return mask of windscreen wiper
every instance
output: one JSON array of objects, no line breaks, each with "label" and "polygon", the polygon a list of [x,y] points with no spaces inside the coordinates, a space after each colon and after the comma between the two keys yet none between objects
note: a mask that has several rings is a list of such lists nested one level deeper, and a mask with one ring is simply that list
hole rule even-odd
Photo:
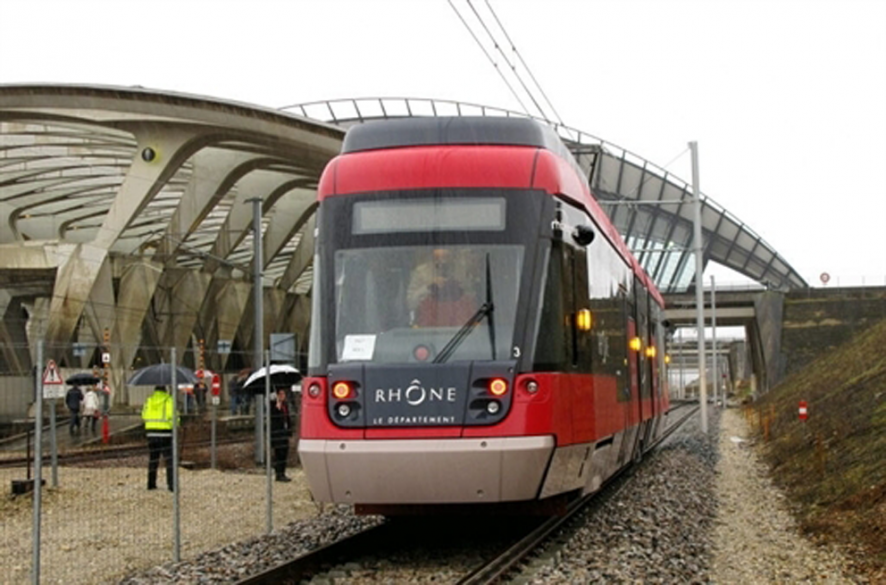
[{"label": "windscreen wiper", "polygon": [[487,315],[491,315],[494,306],[488,302],[482,305],[468,320],[459,330],[434,359],[431,363],[442,363],[446,361],[462,342],[481,321]]}]

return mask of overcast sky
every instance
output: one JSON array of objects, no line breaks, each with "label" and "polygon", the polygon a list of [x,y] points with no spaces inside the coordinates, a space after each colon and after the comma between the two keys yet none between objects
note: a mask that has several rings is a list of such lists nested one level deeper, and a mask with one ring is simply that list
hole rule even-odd
[{"label": "overcast sky", "polygon": [[[820,285],[819,274],[829,272],[833,284],[886,284],[886,0],[488,0],[492,8],[564,123],[627,149],[691,182],[688,141],[699,142],[701,189],[767,241],[811,284]],[[484,34],[466,0],[421,0],[161,1],[88,1],[2,0],[0,7],[0,83],[49,82],[141,86],[231,99],[271,107],[335,98],[401,96],[448,99],[519,110],[523,109],[453,9],[454,5],[483,41]],[[470,0],[493,31],[495,23],[484,0]],[[486,50],[504,70],[504,58],[486,41]],[[502,46],[509,60],[515,60],[510,47]]]}]

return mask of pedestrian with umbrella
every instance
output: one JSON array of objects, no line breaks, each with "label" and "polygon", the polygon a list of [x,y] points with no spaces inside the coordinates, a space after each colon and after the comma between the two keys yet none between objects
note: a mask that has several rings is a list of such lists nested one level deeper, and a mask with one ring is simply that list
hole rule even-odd
[{"label": "pedestrian with umbrella", "polygon": [[167,484],[169,491],[174,491],[173,432],[179,421],[175,411],[175,399],[166,391],[166,387],[181,383],[193,383],[197,380],[192,370],[170,364],[158,364],[143,368],[135,372],[128,382],[129,385],[154,385],[154,391],[143,404],[142,415],[149,448],[148,482],[147,489],[156,490],[157,472],[161,455],[165,459]]},{"label": "pedestrian with umbrella", "polygon": [[69,430],[72,435],[81,430],[81,409],[84,399],[84,394],[80,387],[87,386],[97,383],[100,379],[89,372],[80,372],[69,377],[64,381],[71,387],[66,394],[65,399],[66,405],[71,414],[69,426]]},{"label": "pedestrian with umbrella", "polygon": [[69,433],[73,435],[80,432],[81,426],[80,414],[81,406],[84,396],[82,391],[79,386],[73,385],[67,392],[65,398],[65,403],[71,414],[69,429]]},{"label": "pedestrian with umbrella", "polygon": [[292,436],[292,420],[287,399],[287,391],[285,387],[278,387],[274,396],[271,397],[270,406],[270,418],[271,446],[273,450],[273,464],[275,471],[275,479],[279,482],[290,482],[291,480],[285,473],[288,458],[290,437]]},{"label": "pedestrian with umbrella", "polygon": [[156,385],[153,394],[144,402],[142,413],[149,450],[149,459],[147,489],[154,490],[157,486],[157,475],[160,457],[165,459],[167,485],[169,491],[174,491],[172,451],[172,440],[174,409],[174,399],[166,391],[166,386]]}]

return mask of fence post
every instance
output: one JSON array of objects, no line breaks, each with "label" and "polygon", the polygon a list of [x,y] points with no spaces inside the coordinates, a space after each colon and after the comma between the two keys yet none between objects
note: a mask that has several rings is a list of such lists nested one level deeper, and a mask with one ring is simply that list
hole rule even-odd
[{"label": "fence post", "polygon": [[174,562],[180,562],[181,541],[180,524],[179,475],[178,434],[178,422],[177,399],[178,395],[177,380],[177,366],[176,349],[173,345],[171,349],[171,380],[172,386],[171,391],[173,408],[172,425],[173,482],[173,508]]},{"label": "fence post", "polygon": [[265,381],[264,403],[267,414],[266,427],[265,451],[267,494],[267,534],[271,534],[273,527],[272,515],[273,509],[273,487],[272,468],[271,461],[272,457],[271,442],[271,419],[270,396],[270,382],[271,378],[270,361],[270,352],[265,350],[265,370],[266,374]]},{"label": "fence post", "polygon": [[43,392],[41,363],[43,363],[43,340],[38,340],[37,345],[37,366],[35,374],[35,388],[36,392],[35,401],[35,450],[33,504],[33,522],[32,535],[33,541],[32,564],[32,583],[36,585],[40,584],[40,548],[41,540],[40,527],[41,515],[42,473],[42,410]]}]

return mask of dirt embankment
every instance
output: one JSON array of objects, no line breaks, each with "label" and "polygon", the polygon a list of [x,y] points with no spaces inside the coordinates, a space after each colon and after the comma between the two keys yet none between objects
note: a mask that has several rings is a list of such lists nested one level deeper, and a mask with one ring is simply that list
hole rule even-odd
[{"label": "dirt embankment", "polygon": [[[886,582],[886,350],[886,319],[868,329],[856,338],[821,357],[790,377],[753,405],[752,418],[765,443],[765,453],[776,480],[792,498],[800,524],[811,536],[845,545],[871,573],[874,582]],[[802,422],[799,417],[800,401],[807,402],[808,419]]]}]

